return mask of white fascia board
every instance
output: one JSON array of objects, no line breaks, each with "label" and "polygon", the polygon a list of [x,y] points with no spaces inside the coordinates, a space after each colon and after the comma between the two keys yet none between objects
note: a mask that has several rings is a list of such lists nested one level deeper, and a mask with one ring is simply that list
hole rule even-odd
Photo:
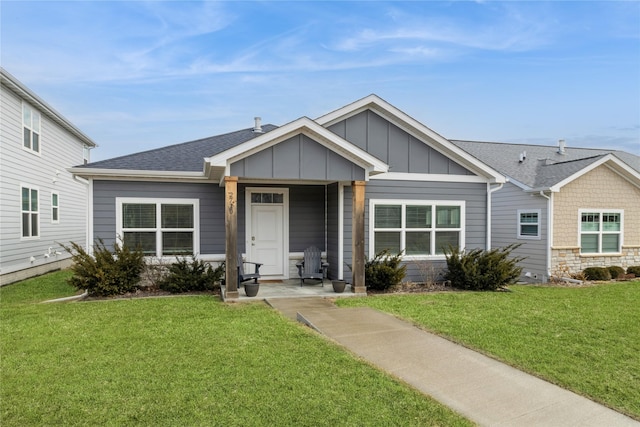
[{"label": "white fascia board", "polygon": [[203,172],[171,171],[159,171],[137,170],[112,169],[86,168],[72,167],[66,169],[75,176],[90,178],[100,178],[123,179],[128,178],[145,179],[177,179],[204,180],[208,179]]},{"label": "white fascia board", "polygon": [[506,183],[505,177],[497,171],[476,159],[466,152],[458,147],[442,136],[413,118],[377,96],[372,94],[346,106],[317,118],[315,121],[324,127],[328,127],[338,122],[368,109],[372,110],[405,131],[420,140],[432,140],[436,143],[432,148],[444,155],[458,161],[463,165],[491,179],[491,183]]},{"label": "white fascia board", "polygon": [[303,117],[219,154],[205,159],[211,168],[225,168],[225,174],[229,173],[228,169],[231,163],[240,160],[279,143],[298,134],[303,134],[311,138],[315,141],[362,167],[371,174],[388,172],[388,165],[365,151],[357,147],[306,117]]},{"label": "white fascia board", "polygon": [[612,154],[607,154],[605,156],[556,184],[550,187],[550,190],[554,192],[559,192],[562,187],[600,166],[604,164],[624,178],[632,184],[640,188],[640,174],[632,168]]},{"label": "white fascia board", "polygon": [[94,141],[48,104],[41,98],[23,84],[16,78],[4,69],[0,67],[0,82],[5,85],[24,100],[36,107],[48,117],[79,139],[83,143],[91,147],[95,147],[99,146]]},{"label": "white fascia board", "polygon": [[395,172],[388,172],[371,177],[371,179],[380,180],[416,181],[429,182],[447,182],[470,183],[485,183],[489,182],[489,178],[475,175],[461,175],[439,174],[406,173]]}]

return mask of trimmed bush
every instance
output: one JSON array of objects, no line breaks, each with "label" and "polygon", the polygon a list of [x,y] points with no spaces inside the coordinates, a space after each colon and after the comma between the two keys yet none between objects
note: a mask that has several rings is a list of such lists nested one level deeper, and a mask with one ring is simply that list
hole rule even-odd
[{"label": "trimmed bush", "polygon": [[455,247],[450,246],[445,252],[448,269],[444,276],[445,280],[450,281],[452,287],[468,290],[496,290],[517,282],[522,271],[522,267],[517,266],[518,262],[524,259],[520,257],[510,257],[511,252],[520,245],[514,244],[503,248],[499,248],[488,251],[479,249],[472,250],[468,252],[462,251]]},{"label": "trimmed bush", "polygon": [[631,266],[627,268],[627,274],[633,274],[637,277],[640,277],[640,266]]},{"label": "trimmed bush", "polygon": [[140,274],[144,266],[144,257],[141,250],[132,250],[115,242],[112,252],[105,247],[104,243],[101,239],[94,245],[93,256],[87,253],[81,246],[74,242],[70,242],[71,247],[61,246],[72,255],[73,265],[71,269],[74,274],[67,282],[79,290],[87,290],[89,295],[104,296],[117,295],[135,291],[140,278]]},{"label": "trimmed bush", "polygon": [[583,273],[586,280],[601,281],[606,281],[611,280],[611,274],[608,268],[602,267],[589,267],[585,269],[584,268]]},{"label": "trimmed bush", "polygon": [[609,270],[610,275],[612,279],[617,279],[621,277],[622,276],[624,276],[625,272],[624,268],[617,266],[610,266],[606,268]]},{"label": "trimmed bush", "polygon": [[395,287],[401,283],[406,274],[406,265],[401,264],[402,256],[402,252],[392,256],[389,251],[385,249],[376,254],[373,259],[366,261],[365,266],[365,281],[366,287],[375,290],[386,290]]},{"label": "trimmed bush", "polygon": [[159,283],[160,289],[175,293],[195,291],[202,291],[213,290],[215,282],[219,282],[224,273],[224,265],[221,265],[214,269],[207,263],[201,260],[182,258],[177,258],[176,262],[169,266],[167,276]]}]

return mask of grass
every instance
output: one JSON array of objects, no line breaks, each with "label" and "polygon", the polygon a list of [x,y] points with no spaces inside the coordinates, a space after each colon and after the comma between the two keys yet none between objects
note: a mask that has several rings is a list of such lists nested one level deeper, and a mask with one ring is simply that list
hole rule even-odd
[{"label": "grass", "polygon": [[38,304],[43,300],[70,295],[76,292],[64,282],[69,272],[58,272],[0,289],[0,426],[52,425],[165,425],[250,426],[273,425],[318,426],[415,425],[463,426],[471,423],[439,404],[377,370],[306,328],[288,320],[263,304],[224,304],[210,296],[118,300],[72,303]]},{"label": "grass", "polygon": [[615,283],[586,287],[512,286],[512,292],[458,292],[415,295],[388,295],[376,297],[342,299],[337,302],[341,306],[370,306],[409,320],[426,329],[478,350],[634,417],[640,420],[640,281]]}]

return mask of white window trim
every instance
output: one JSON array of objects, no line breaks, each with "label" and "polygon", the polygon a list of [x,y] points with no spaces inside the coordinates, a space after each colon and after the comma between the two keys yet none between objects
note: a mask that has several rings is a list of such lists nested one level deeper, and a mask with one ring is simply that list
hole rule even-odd
[{"label": "white window trim", "polygon": [[[22,183],[21,182],[19,190],[20,221],[20,232],[19,230],[21,240],[36,240],[40,239],[41,231],[41,195],[40,188],[36,186],[28,184]],[[29,211],[29,214],[37,213],[38,222],[37,226],[38,234],[34,236],[23,236],[23,230],[24,226],[23,221],[23,213],[27,212],[22,210],[22,192],[24,188],[30,189],[28,191],[35,190],[38,192],[38,211]],[[30,233],[31,231],[33,227],[30,227]]]},{"label": "white window trim", "polygon": [[[369,199],[369,243],[368,254],[369,258],[375,257],[375,246],[374,242],[375,228],[375,206],[387,204],[390,205],[402,205],[401,229],[389,229],[390,232],[396,230],[401,232],[400,246],[403,250],[406,249],[406,240],[405,236],[406,226],[405,222],[406,218],[405,211],[407,205],[457,206],[460,206],[460,228],[452,228],[443,230],[459,231],[461,250],[464,250],[465,241],[466,206],[466,202],[458,200],[422,200],[400,199]],[[432,238],[430,251],[433,255],[403,255],[403,260],[407,261],[414,260],[442,260],[446,259],[445,254],[435,254],[435,238]],[[435,227],[436,216],[433,216],[433,221],[432,230],[437,231]]]},{"label": "white window trim", "polygon": [[[517,239],[534,240],[541,240],[541,209],[517,209],[517,216],[516,220],[517,224]],[[526,214],[529,213],[533,213],[537,214],[538,219],[537,226],[537,236],[525,235],[521,234],[521,229],[522,224],[532,225],[534,223],[521,223],[521,214]]]},{"label": "white window trim", "polygon": [[[21,120],[22,124],[20,142],[21,140],[21,146],[23,150],[36,155],[40,156],[42,148],[42,114],[34,107],[30,104],[23,101],[22,106],[22,115]],[[38,126],[40,130],[37,133],[39,137],[38,140],[38,150],[33,150],[33,138],[31,141],[31,146],[27,148],[24,144],[24,128],[28,128],[33,134],[33,116],[36,112],[38,116],[39,126]],[[24,112],[25,108],[31,109],[32,122],[27,125],[24,121]]]},{"label": "white window trim", "polygon": [[[51,191],[51,223],[54,224],[59,224],[60,222],[60,197],[59,192],[55,191]],[[57,205],[53,205],[53,196],[56,195],[57,197]],[[57,219],[54,219],[54,209],[57,209]]]},{"label": "white window trim", "polygon": [[[157,214],[156,218],[160,222],[161,214],[161,204],[189,204],[193,205],[194,213],[193,242],[193,257],[198,256],[200,247],[200,234],[199,199],[171,198],[140,198],[116,197],[116,239],[119,245],[123,245],[123,235],[122,212],[123,204],[155,204]],[[149,232],[152,230],[156,232],[156,252],[155,257],[161,259],[174,259],[176,256],[162,256],[162,230],[168,230],[158,226],[153,229],[127,229],[127,231],[142,231]],[[191,231],[191,229],[172,229],[172,231]]]},{"label": "white window trim", "polygon": [[[580,255],[593,256],[619,256],[621,253],[621,249],[624,245],[624,210],[620,209],[610,209],[596,208],[594,209],[579,209],[578,214],[578,240],[577,245],[580,249]],[[583,232],[581,227],[582,221],[582,213],[598,213],[600,216],[600,230],[596,232]],[[620,230],[613,232],[605,232],[602,228],[602,215],[605,213],[615,213],[620,214]],[[582,252],[581,238],[582,234],[597,234],[599,239],[598,245],[600,249],[600,252]],[[602,234],[615,234],[619,235],[618,246],[618,252],[602,252]]]}]

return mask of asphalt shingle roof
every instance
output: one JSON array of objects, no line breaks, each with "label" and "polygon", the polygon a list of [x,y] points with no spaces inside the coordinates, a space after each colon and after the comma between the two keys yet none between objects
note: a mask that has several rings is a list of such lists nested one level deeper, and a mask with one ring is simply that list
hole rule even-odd
[{"label": "asphalt shingle roof", "polygon": [[[465,141],[454,140],[450,141],[457,146],[501,173],[510,177],[532,188],[548,188],[562,181],[608,154],[612,154],[640,173],[640,157],[623,151],[566,147],[564,154],[560,154],[557,146],[549,146],[525,144],[515,144],[491,142]],[[520,155],[526,153],[524,160],[520,162]]]},{"label": "asphalt shingle roof", "polygon": [[[166,171],[177,171],[198,172],[203,170],[204,158],[212,156],[227,150],[261,135],[260,133],[256,133],[250,128],[224,134],[205,138],[114,158],[99,161],[80,166],[78,168],[133,170]],[[268,124],[262,126],[263,133],[276,129],[277,126]]]}]

